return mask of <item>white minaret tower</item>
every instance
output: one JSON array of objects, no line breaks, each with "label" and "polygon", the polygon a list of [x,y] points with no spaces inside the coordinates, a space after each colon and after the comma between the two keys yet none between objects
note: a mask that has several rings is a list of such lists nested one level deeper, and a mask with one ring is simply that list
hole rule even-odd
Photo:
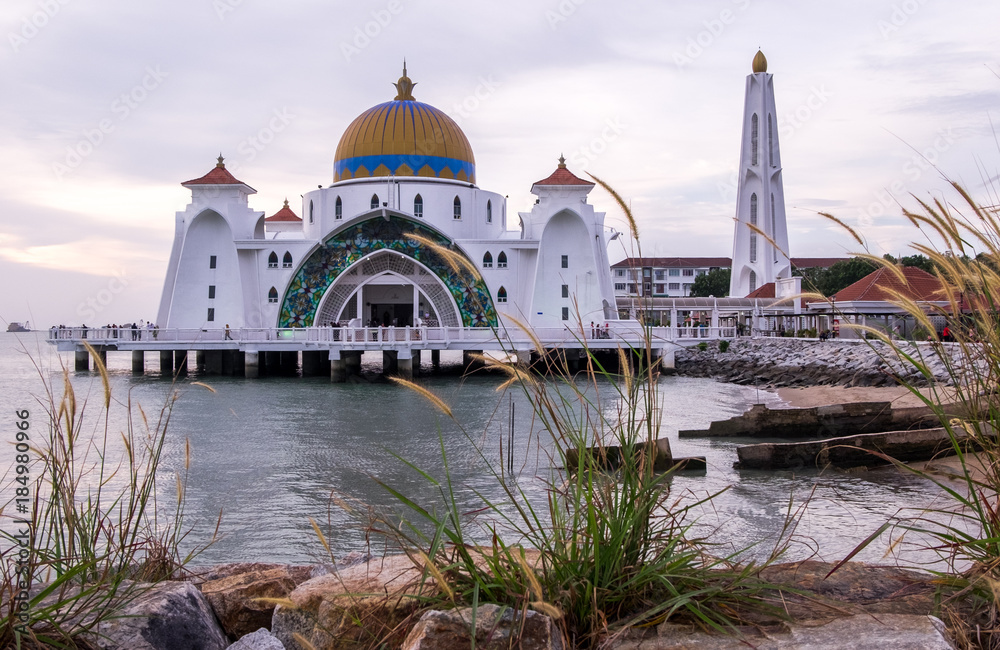
[{"label": "white minaret tower", "polygon": [[752,62],[753,73],[747,77],[739,174],[730,297],[743,297],[765,284],[791,275],[776,116],[773,82],[773,75],[766,73],[767,63],[762,51],[758,51]]}]

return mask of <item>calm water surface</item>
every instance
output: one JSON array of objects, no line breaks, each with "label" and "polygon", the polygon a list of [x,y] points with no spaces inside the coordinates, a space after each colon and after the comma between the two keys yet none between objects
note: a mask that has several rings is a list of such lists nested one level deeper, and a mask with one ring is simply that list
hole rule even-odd
[{"label": "calm water surface", "polygon": [[[129,353],[108,353],[114,399],[111,427],[115,435],[126,427],[125,401],[131,396],[152,419],[174,389],[180,393],[171,421],[161,479],[167,495],[173,494],[175,473],[184,471],[185,441],[190,441],[192,456],[187,482],[186,524],[192,527],[189,545],[208,540],[221,510],[223,537],[198,558],[198,563],[252,560],[311,562],[323,555],[308,518],[320,521],[337,555],[364,548],[365,534],[355,521],[332,503],[331,496],[352,497],[379,509],[397,505],[374,480],[386,482],[421,503],[438,504],[438,493],[400,458],[443,480],[445,473],[439,440],[443,442],[456,495],[464,512],[482,507],[476,492],[498,501],[504,499],[501,487],[476,450],[499,465],[501,440],[507,441],[510,402],[515,410],[515,480],[536,506],[544,507],[547,481],[551,479],[550,442],[534,421],[525,397],[495,392],[501,380],[494,376],[431,376],[418,381],[449,403],[460,426],[435,410],[418,394],[385,383],[333,385],[323,378],[203,378],[215,392],[191,384],[201,378],[190,376],[175,386],[158,374],[158,356],[148,353],[145,376],[132,376]],[[735,442],[676,438],[678,429],[706,428],[709,422],[739,414],[757,401],[779,406],[778,397],[764,391],[697,378],[666,377],[658,385],[664,406],[663,433],[670,438],[675,456],[707,456],[710,469],[704,474],[672,477],[673,495],[690,500],[726,490],[698,512],[696,531],[711,534],[721,553],[757,544],[749,553],[766,556],[781,532],[791,497],[796,509],[810,498],[796,533],[805,543],[793,546],[789,557],[838,560],[902,508],[925,508],[940,496],[933,485],[889,469],[866,472],[763,472],[734,470]],[[0,334],[0,413],[9,421],[15,409],[31,408],[36,433],[45,422],[35,399],[44,393],[43,380],[60,387],[59,359],[72,368],[72,354],[57,354],[37,335]],[[69,373],[79,396],[91,395],[85,434],[94,434],[102,387],[95,373]],[[860,560],[882,561],[890,540],[886,537],[860,554]],[[907,563],[928,560],[928,556],[903,545],[896,550]],[[13,465],[13,449],[0,444],[0,465]],[[614,406],[612,386],[598,387],[607,409]]]}]

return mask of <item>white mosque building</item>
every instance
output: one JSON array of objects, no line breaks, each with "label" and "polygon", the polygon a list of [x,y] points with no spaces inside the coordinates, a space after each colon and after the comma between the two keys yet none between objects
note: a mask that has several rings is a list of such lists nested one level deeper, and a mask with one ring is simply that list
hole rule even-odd
[{"label": "white mosque building", "polygon": [[346,128],[336,150],[332,184],[303,193],[299,215],[287,204],[269,218],[249,206],[254,189],[227,170],[221,155],[211,172],[182,184],[191,191],[191,203],[176,215],[176,229],[157,320],[160,328],[303,328],[330,324],[486,328],[503,326],[508,314],[536,328],[565,327],[617,318],[607,247],[612,232],[586,198],[595,185],[572,174],[562,159],[553,173],[530,187],[537,199],[530,212],[519,213],[513,224],[504,195],[478,188],[473,149],[458,124],[441,110],[415,100],[405,66],[394,99],[366,110]]}]

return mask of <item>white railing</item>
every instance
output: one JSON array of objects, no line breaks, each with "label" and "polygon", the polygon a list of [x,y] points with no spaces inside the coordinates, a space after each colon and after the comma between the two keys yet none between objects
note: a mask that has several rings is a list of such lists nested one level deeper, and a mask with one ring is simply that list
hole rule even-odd
[{"label": "white railing", "polygon": [[[125,345],[171,343],[219,343],[237,348],[240,344],[281,343],[313,343],[320,347],[334,346],[376,348],[387,346],[436,346],[458,342],[465,347],[480,343],[490,347],[494,344],[501,344],[505,347],[520,347],[532,344],[533,338],[518,328],[503,328],[423,327],[318,327],[296,328],[153,328],[92,328],[74,327],[49,329],[49,343],[79,343],[86,341],[94,345]],[[594,347],[641,343],[648,334],[654,343],[712,339],[734,339],[737,334],[735,327],[645,327],[634,321],[617,321],[607,326],[585,327],[583,331],[557,327],[543,327],[532,330],[533,337],[546,346],[584,344]]]}]

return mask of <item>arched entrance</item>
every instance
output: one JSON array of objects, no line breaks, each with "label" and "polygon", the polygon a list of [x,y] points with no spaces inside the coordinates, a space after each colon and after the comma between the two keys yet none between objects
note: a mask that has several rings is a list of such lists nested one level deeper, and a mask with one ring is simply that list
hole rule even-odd
[{"label": "arched entrance", "polygon": [[321,325],[361,318],[362,325],[409,326],[423,325],[456,327],[461,325],[460,314],[456,304],[438,278],[421,264],[410,258],[393,251],[382,250],[363,259],[342,273],[326,293],[317,312],[317,324]]},{"label": "arched entrance", "polygon": [[[424,295],[442,325],[473,327],[497,327],[498,319],[490,291],[475,265],[443,235],[434,229],[402,215],[387,213],[362,219],[346,225],[318,245],[303,261],[293,276],[283,298],[278,320],[278,327],[306,327],[343,319],[351,297],[355,297],[355,316],[370,322],[372,298],[379,305],[407,304],[398,290],[408,287],[412,298],[416,286],[417,303],[414,312],[419,311],[419,295]],[[361,309],[357,305],[357,291],[372,284],[363,290]],[[396,285],[396,299],[385,289]],[[406,317],[404,308],[400,308],[400,315]],[[348,274],[353,271],[358,276],[353,278]],[[374,281],[381,274],[385,280]],[[386,309],[378,315],[384,317]]]}]

